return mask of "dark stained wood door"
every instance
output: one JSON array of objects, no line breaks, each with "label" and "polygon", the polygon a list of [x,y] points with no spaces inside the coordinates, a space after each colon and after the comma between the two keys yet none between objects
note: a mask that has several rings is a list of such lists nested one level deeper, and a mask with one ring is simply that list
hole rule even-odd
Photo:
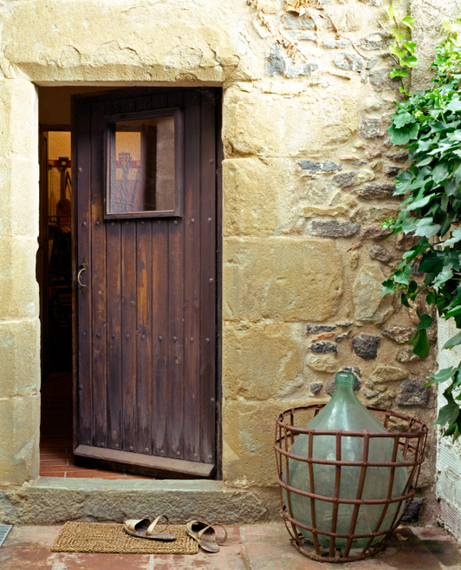
[{"label": "dark stained wood door", "polygon": [[[210,477],[215,474],[217,455],[216,397],[217,391],[217,232],[218,222],[216,176],[218,140],[217,117],[219,90],[183,88],[115,91],[73,98],[73,148],[74,212],[76,304],[75,349],[75,459],[78,463],[169,477]],[[146,207],[146,211],[124,209],[118,216],[109,212],[110,160],[121,173],[126,164],[135,169],[138,163],[111,147],[115,130],[147,120],[150,133],[165,116],[174,119],[174,144],[173,173],[163,166],[167,177],[174,173],[175,201],[174,211]],[[140,178],[134,169],[134,174],[116,174],[120,180]],[[158,155],[163,147],[149,134]]]}]

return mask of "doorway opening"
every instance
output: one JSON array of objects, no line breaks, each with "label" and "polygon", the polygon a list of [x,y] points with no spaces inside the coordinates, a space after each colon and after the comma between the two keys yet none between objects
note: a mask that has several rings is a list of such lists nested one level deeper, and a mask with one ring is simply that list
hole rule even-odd
[{"label": "doorway opening", "polygon": [[110,89],[59,87],[39,87],[40,155],[40,231],[37,269],[40,294],[42,349],[41,476],[118,478],[146,476],[152,478],[221,478],[220,396],[221,216],[220,168],[222,157],[220,106],[221,90],[214,88],[152,88]]}]

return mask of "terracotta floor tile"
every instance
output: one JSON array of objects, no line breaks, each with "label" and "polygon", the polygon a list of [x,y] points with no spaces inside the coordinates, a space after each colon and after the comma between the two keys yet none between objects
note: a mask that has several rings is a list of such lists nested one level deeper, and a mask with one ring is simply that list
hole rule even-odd
[{"label": "terracotta floor tile", "polygon": [[57,553],[51,553],[49,549],[41,548],[16,548],[3,546],[0,550],[0,568],[3,570],[51,570],[57,557]]},{"label": "terracotta floor tile", "polygon": [[218,553],[212,554],[199,550],[198,554],[194,555],[154,555],[154,570],[187,570],[191,569],[210,570],[245,570],[248,568],[244,556],[244,548],[240,545],[231,545],[227,547],[222,547]]},{"label": "terracotta floor tile", "polygon": [[59,553],[59,557],[52,570],[150,570],[150,555],[130,554],[100,554],[78,553]]},{"label": "terracotta floor tile", "polygon": [[[245,545],[246,551],[248,554],[251,570],[327,570],[338,569],[338,566],[327,563],[313,561],[300,553],[290,544],[288,540],[284,543],[273,542],[269,539],[264,542],[249,543]],[[343,570],[340,566],[338,570]]]},{"label": "terracotta floor tile", "polygon": [[4,544],[4,547],[25,547],[50,548],[62,527],[60,526],[13,526]]},{"label": "terracotta floor tile", "polygon": [[282,541],[289,540],[289,535],[284,523],[270,523],[268,524],[246,525],[241,525],[241,532],[245,542],[258,542],[265,541],[268,539],[276,539]]}]

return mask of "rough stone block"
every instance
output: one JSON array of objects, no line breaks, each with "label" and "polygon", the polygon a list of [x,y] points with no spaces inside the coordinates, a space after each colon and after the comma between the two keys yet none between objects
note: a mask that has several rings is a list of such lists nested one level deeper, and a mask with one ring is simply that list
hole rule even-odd
[{"label": "rough stone block", "polygon": [[358,356],[364,360],[372,360],[377,357],[377,353],[381,343],[381,338],[378,336],[364,333],[358,336],[357,336],[352,339],[352,345],[353,349],[357,356]]},{"label": "rough stone block", "polygon": [[338,358],[332,353],[323,354],[313,353],[308,353],[305,360],[307,366],[313,370],[320,372],[324,372],[333,373],[339,370],[339,365]]},{"label": "rough stone block", "polygon": [[317,236],[324,237],[349,237],[355,234],[360,227],[360,224],[351,222],[343,222],[335,220],[314,220],[310,226],[310,233]]},{"label": "rough stone block", "polygon": [[223,232],[224,236],[270,235],[280,231],[290,225],[289,218],[294,208],[293,199],[293,166],[290,160],[282,159],[270,159],[264,162],[256,158],[225,160],[223,164],[224,195],[223,222]]},{"label": "rough stone block", "polygon": [[[357,209],[352,216],[351,220],[360,224],[364,227],[379,224],[385,220],[392,217],[394,220],[398,213],[397,208],[391,208],[388,206],[371,206]],[[376,235],[375,230],[369,230],[366,228],[371,235],[369,237],[380,237],[389,235],[391,232],[388,230],[384,230],[378,226],[381,231],[381,235]],[[365,230],[363,230],[362,237],[366,237]]]},{"label": "rough stone block", "polygon": [[251,321],[258,321],[265,318],[287,321],[322,321],[331,317],[336,313],[342,293],[343,282],[341,257],[332,240],[281,238],[277,237],[268,239],[260,238],[243,239],[229,238],[225,240],[223,270],[224,276],[223,305],[224,319],[233,321],[245,319]]},{"label": "rough stone block", "polygon": [[387,337],[393,340],[399,344],[407,344],[410,339],[413,336],[415,329],[408,327],[404,327],[397,325],[393,325],[382,330],[382,334]]},{"label": "rough stone block", "polygon": [[12,320],[24,318],[29,319],[38,316],[39,305],[38,292],[38,287],[35,277],[35,271],[37,240],[32,238],[0,238],[0,266],[2,270],[0,274],[0,320]]},{"label": "rough stone block", "polygon": [[[311,156],[317,152],[331,152],[346,142],[357,132],[358,122],[355,109],[357,93],[354,91],[341,94],[335,89],[334,95],[328,88],[315,86],[306,89],[301,93],[294,93],[287,95],[265,92],[261,93],[256,87],[244,91],[237,86],[232,86],[224,93],[223,139],[226,152],[229,157],[237,155],[286,156]],[[334,99],[334,106],[330,101],[330,97]]]},{"label": "rough stone block", "polygon": [[427,406],[429,399],[429,391],[427,386],[425,386],[425,381],[417,378],[409,378],[402,383],[398,388],[397,403],[402,406],[413,406],[411,405]]},{"label": "rough stone block", "polygon": [[395,190],[395,183],[368,183],[354,189],[358,194],[360,198],[367,200],[382,199],[386,199],[392,197]]},{"label": "rough stone block", "polygon": [[40,324],[38,319],[0,323],[0,398],[16,396],[23,396],[38,392],[40,383]]},{"label": "rough stone block", "polygon": [[381,324],[387,320],[394,312],[393,301],[393,295],[381,295],[382,286],[385,276],[380,267],[370,264],[365,264],[360,270],[354,283],[353,289],[356,323],[360,326],[368,323],[377,324]]},{"label": "rough stone block", "polygon": [[243,398],[253,400],[264,400],[285,397],[299,388],[304,382],[302,375],[303,369],[302,339],[296,329],[296,325],[289,325],[282,323],[261,323],[248,327],[241,327],[226,323],[224,328],[223,339],[223,398]]},{"label": "rough stone block", "polygon": [[385,365],[378,365],[370,376],[370,380],[374,383],[385,383],[395,381],[402,380],[408,377],[408,371],[404,369],[398,367]]},{"label": "rough stone block", "polygon": [[0,485],[21,485],[25,482],[38,477],[39,465],[39,449],[40,401],[38,394],[25,397],[17,397],[0,400]]},{"label": "rough stone block", "polygon": [[5,159],[0,157],[0,236],[38,236],[39,205],[39,173],[38,162],[20,158]]},{"label": "rough stone block", "polygon": [[0,79],[0,157],[7,158],[26,158],[38,161],[38,149],[37,145],[38,129],[38,99],[35,86],[30,81],[15,79]]},{"label": "rough stone block", "polygon": [[276,470],[273,447],[274,441],[275,421],[279,414],[292,407],[321,403],[322,399],[312,396],[312,400],[305,398],[301,401],[288,400],[281,402],[270,400],[262,402],[246,402],[242,400],[227,400],[223,407],[223,470],[225,474],[225,482],[243,486],[276,486]]},{"label": "rough stone block", "polygon": [[385,263],[389,262],[392,258],[391,254],[383,247],[376,244],[375,244],[370,247],[369,254],[370,258],[375,259],[384,263]]}]

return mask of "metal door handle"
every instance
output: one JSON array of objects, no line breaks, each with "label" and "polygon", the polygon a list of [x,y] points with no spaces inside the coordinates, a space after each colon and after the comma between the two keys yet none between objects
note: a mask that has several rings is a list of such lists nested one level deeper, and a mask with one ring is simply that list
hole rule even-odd
[{"label": "metal door handle", "polygon": [[78,273],[77,276],[77,281],[78,283],[81,287],[82,293],[84,298],[86,298],[89,289],[87,285],[83,284],[80,279],[81,274],[88,269],[88,264],[86,256],[83,260],[81,268]]}]

